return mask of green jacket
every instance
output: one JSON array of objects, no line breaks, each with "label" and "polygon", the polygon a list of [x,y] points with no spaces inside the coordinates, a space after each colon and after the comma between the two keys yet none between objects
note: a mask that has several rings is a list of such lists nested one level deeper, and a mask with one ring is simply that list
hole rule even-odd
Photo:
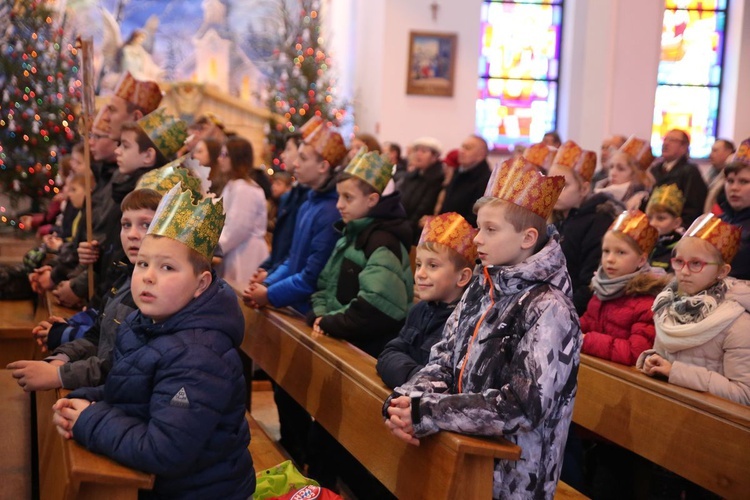
[{"label": "green jacket", "polygon": [[320,327],[329,336],[347,340],[364,351],[376,357],[388,341],[396,336],[402,326],[413,299],[413,278],[408,249],[411,238],[411,229],[406,218],[386,219],[367,217],[348,222],[318,280],[318,290],[312,297],[314,317],[322,317]]}]

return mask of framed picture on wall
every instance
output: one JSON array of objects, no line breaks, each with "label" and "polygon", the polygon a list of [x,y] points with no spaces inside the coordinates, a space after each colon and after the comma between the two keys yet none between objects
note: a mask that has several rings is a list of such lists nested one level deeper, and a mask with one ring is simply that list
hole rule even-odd
[{"label": "framed picture on wall", "polygon": [[416,95],[452,96],[454,89],[455,59],[457,44],[457,35],[452,33],[410,32],[410,36],[406,94]]}]

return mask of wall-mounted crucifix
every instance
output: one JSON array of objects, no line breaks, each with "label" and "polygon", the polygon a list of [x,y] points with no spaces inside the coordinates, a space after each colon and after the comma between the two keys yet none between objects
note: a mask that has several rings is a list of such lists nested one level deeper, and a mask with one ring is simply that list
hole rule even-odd
[{"label": "wall-mounted crucifix", "polygon": [[437,18],[440,6],[438,2],[435,0],[430,5],[430,6],[432,13],[432,17],[433,21],[437,21]]}]

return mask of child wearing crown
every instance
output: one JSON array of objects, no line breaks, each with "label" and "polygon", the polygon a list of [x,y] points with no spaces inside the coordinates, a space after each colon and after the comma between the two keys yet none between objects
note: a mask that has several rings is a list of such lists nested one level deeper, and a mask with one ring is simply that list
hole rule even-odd
[{"label": "child wearing crown", "polygon": [[736,256],[732,262],[732,269],[729,275],[738,279],[750,280],[750,137],[742,142],[732,161],[724,169],[725,180],[724,187],[726,195],[726,200],[721,202],[720,206],[723,212],[721,219],[728,223],[741,227],[742,231],[739,248]]},{"label": "child wearing crown", "polygon": [[670,263],[673,251],[682,236],[682,220],[681,215],[685,199],[676,184],[658,186],[653,190],[646,206],[646,213],[649,219],[649,223],[658,230],[658,238],[649,259],[649,265],[664,269],[669,273],[673,272]]},{"label": "child wearing crown", "polygon": [[139,310],[130,314],[118,330],[112,367],[104,386],[76,390],[55,404],[53,420],[62,436],[74,439],[91,451],[103,454],[130,467],[157,475],[152,494],[156,497],[171,497],[246,499],[253,493],[256,482],[248,447],[250,437],[245,414],[245,382],[238,348],[243,339],[244,321],[235,292],[211,270],[211,259],[224,222],[222,202],[208,198],[194,204],[190,192],[175,186],[162,200],[140,248],[132,278],[132,295]]},{"label": "child wearing crown", "polygon": [[740,228],[723,222],[712,214],[704,214],[695,220],[677,245],[672,263],[676,278],[657,296],[653,306],[656,333],[655,348],[642,352],[636,366],[648,375],[664,377],[670,383],[725,398],[744,405],[750,405],[750,300],[750,289],[745,282],[728,277],[740,242]]},{"label": "child wearing crown", "polygon": [[574,141],[568,141],[559,148],[548,174],[565,177],[565,186],[554,207],[553,220],[560,234],[560,242],[573,288],[573,301],[579,316],[584,313],[592,294],[590,287],[590,282],[599,265],[601,258],[601,242],[604,234],[613,221],[617,211],[611,197],[603,193],[590,194],[590,182],[596,168],[596,153],[581,149]]},{"label": "child wearing crown", "polygon": [[572,302],[572,290],[557,232],[545,222],[564,186],[565,178],[542,176],[536,166],[519,157],[495,168],[484,197],[477,201],[478,231],[475,241],[481,263],[478,273],[445,325],[442,340],[433,347],[429,363],[405,384],[396,388],[383,407],[386,423],[394,435],[411,444],[419,444],[419,438],[443,430],[486,436],[502,436],[518,444],[523,452],[518,462],[495,461],[493,498],[553,498],[558,480],[566,438],[572,416],[581,341],[579,321]]},{"label": "child wearing crown", "polygon": [[666,276],[653,274],[647,260],[657,239],[657,230],[649,224],[646,214],[639,211],[621,213],[603,237],[601,265],[592,280],[594,295],[580,321],[584,339],[581,352],[629,366],[633,366],[641,352],[652,347],[655,333],[651,307],[655,297],[667,283]]},{"label": "child wearing crown", "polygon": [[409,310],[405,324],[397,337],[389,342],[379,356],[376,368],[383,381],[392,388],[402,385],[427,364],[432,346],[441,338],[445,323],[455,308],[471,278],[477,256],[476,247],[473,241],[476,231],[462,216],[454,212],[448,212],[428,219],[422,232],[416,251],[416,267],[414,277],[417,291],[421,301]]}]

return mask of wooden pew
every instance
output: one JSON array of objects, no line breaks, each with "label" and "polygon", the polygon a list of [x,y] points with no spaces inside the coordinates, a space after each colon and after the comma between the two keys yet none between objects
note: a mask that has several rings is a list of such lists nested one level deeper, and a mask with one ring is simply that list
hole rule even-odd
[{"label": "wooden pew", "polygon": [[725,498],[746,498],[750,489],[750,408],[706,393],[701,393],[669,384],[664,381],[646,376],[633,367],[627,367],[582,354],[573,421],[583,427]]},{"label": "wooden pew", "polygon": [[423,439],[419,447],[414,447],[394,438],[384,424],[381,414],[382,403],[391,392],[382,382],[376,372],[374,359],[347,343],[329,338],[313,339],[309,328],[301,318],[278,311],[257,311],[245,307],[246,329],[242,348],[269,376],[275,380],[392,492],[400,498],[491,498],[494,459],[519,460],[521,448],[503,439],[485,439],[445,432]]},{"label": "wooden pew", "polygon": [[31,330],[38,322],[47,318],[47,311],[41,303],[35,308],[31,300],[9,301],[0,301],[0,367],[4,368],[10,362],[23,359],[33,359],[36,351],[36,345],[31,335]]},{"label": "wooden pew", "polygon": [[71,440],[64,439],[56,430],[52,424],[52,404],[69,392],[64,389],[36,392],[37,425],[39,457],[40,499],[45,500],[114,500],[137,499],[139,489],[152,489],[155,476],[125,467],[103,456],[92,453]]},{"label": "wooden pew", "polygon": [[32,498],[32,438],[31,403],[30,394],[23,391],[12,377],[10,371],[3,369],[0,374],[0,396],[2,400],[0,407],[0,421],[3,427],[2,439],[0,439],[0,484],[3,492],[0,496],[4,498],[23,499]]}]

